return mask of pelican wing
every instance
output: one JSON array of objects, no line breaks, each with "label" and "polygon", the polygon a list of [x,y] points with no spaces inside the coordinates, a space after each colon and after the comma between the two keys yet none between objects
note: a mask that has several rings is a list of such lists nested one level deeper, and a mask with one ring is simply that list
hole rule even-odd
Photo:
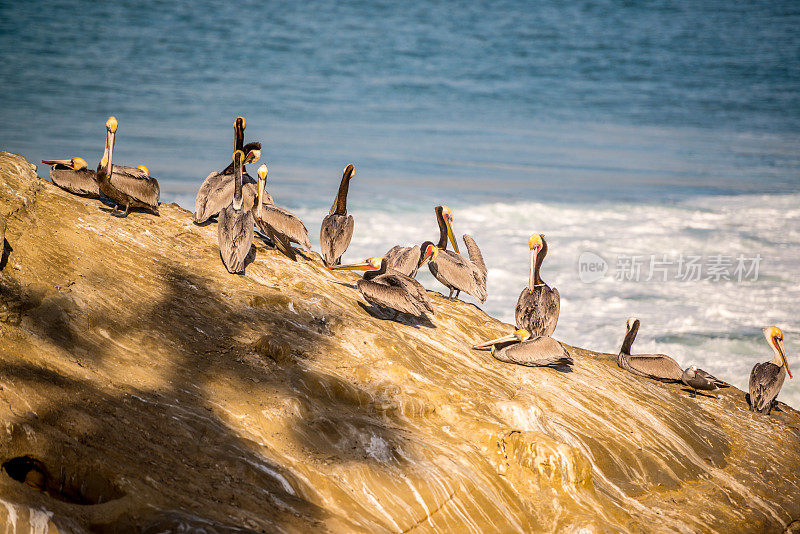
[{"label": "pelican wing", "polygon": [[235,210],[231,203],[220,212],[218,227],[218,240],[221,257],[228,271],[232,273],[239,273],[244,271],[245,260],[251,248],[254,234],[254,219],[251,211],[243,209]]},{"label": "pelican wing", "polygon": [[110,180],[111,185],[119,191],[136,200],[150,206],[157,207],[160,195],[160,188],[157,180],[153,177],[151,177],[141,170],[133,167],[113,165],[113,170]]},{"label": "pelican wing", "polygon": [[751,410],[761,413],[769,414],[772,408],[773,403],[781,389],[786,373],[785,369],[781,366],[776,365],[770,362],[756,364],[752,369],[749,382],[750,406]]},{"label": "pelican wing", "polygon": [[400,312],[420,316],[425,313],[425,308],[408,290],[403,282],[396,275],[386,274],[377,277],[371,280],[360,279],[357,283],[357,287],[366,300],[373,304],[394,309]]},{"label": "pelican wing", "polygon": [[287,241],[298,243],[307,250],[311,250],[311,245],[308,236],[308,231],[300,219],[295,215],[289,211],[273,205],[262,205],[261,224],[258,226],[263,229],[268,227],[268,231],[285,237]]},{"label": "pelican wing", "polygon": [[286,236],[278,232],[265,222],[259,219],[255,219],[255,223],[262,232],[268,236],[275,246],[280,251],[291,260],[296,261],[296,255],[295,250],[291,247],[291,243]]},{"label": "pelican wing", "polygon": [[471,236],[465,233],[462,238],[466,246],[470,260],[483,275],[485,280],[487,273],[487,269],[481,252],[477,244]]},{"label": "pelican wing", "polygon": [[76,170],[60,165],[53,165],[50,170],[50,177],[52,182],[59,187],[68,191],[74,194],[95,198],[99,198],[99,186],[96,179],[96,172],[86,169]]},{"label": "pelican wing", "polygon": [[701,369],[697,369],[697,375],[702,377],[706,380],[711,382],[716,386],[722,388],[726,387],[730,387],[730,384],[719,379],[707,372]]},{"label": "pelican wing", "polygon": [[428,311],[432,314],[436,314],[435,313],[426,289],[415,279],[409,276],[399,272],[389,273],[394,276],[408,293],[414,299],[424,307]]},{"label": "pelican wing", "polygon": [[327,265],[335,265],[340,263],[340,259],[348,247],[352,238],[354,227],[354,218],[350,215],[344,215],[333,213],[327,216],[323,219],[320,231],[320,242],[323,259]]},{"label": "pelican wing", "polygon": [[482,302],[486,300],[486,293],[484,277],[474,265],[461,255],[448,250],[441,250],[437,258],[428,263],[431,273],[447,287],[466,292]]},{"label": "pelican wing", "polygon": [[[194,218],[194,222],[201,223],[219,214],[222,209],[232,202],[234,194],[235,185],[232,167],[229,175],[227,172],[212,172],[204,181],[197,193]],[[257,192],[254,179],[244,172],[243,177],[243,197],[245,207],[249,209],[254,206]],[[271,196],[267,193],[263,203],[272,203]]]},{"label": "pelican wing", "polygon": [[666,355],[660,355],[647,354],[643,355],[626,356],[629,371],[639,375],[658,380],[680,382],[683,375],[683,371],[677,362],[672,358]]},{"label": "pelican wing", "polygon": [[535,287],[532,292],[527,286],[520,294],[515,310],[515,319],[517,328],[526,329],[534,336],[550,336],[555,331],[560,311],[560,296],[557,289],[545,285]]},{"label": "pelican wing", "polygon": [[493,356],[500,361],[533,367],[550,366],[558,366],[573,365],[573,360],[569,353],[559,342],[548,336],[542,336],[508,346],[493,352]]},{"label": "pelican wing", "polygon": [[416,275],[420,254],[420,249],[419,245],[406,247],[398,245],[391,248],[383,257],[383,261],[387,262],[387,268],[412,277]]}]

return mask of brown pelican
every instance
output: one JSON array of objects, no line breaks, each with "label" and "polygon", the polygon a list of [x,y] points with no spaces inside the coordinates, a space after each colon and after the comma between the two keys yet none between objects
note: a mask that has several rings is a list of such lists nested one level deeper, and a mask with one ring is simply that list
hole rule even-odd
[{"label": "brown pelican", "polygon": [[721,388],[730,386],[712,375],[698,368],[694,365],[690,365],[682,374],[681,380],[684,384],[693,389],[695,393],[699,390],[713,392]]},{"label": "brown pelican", "polygon": [[127,216],[131,207],[150,209],[157,214],[160,189],[157,180],[149,175],[148,169],[143,165],[132,167],[113,165],[112,161],[116,130],[118,125],[117,121],[112,115],[107,122],[106,146],[103,157],[97,169],[97,178],[100,192],[116,204],[115,211],[121,206],[126,206],[121,216]]},{"label": "brown pelican", "polygon": [[763,329],[764,336],[774,352],[774,356],[771,361],[756,364],[751,371],[749,382],[749,394],[747,398],[750,410],[769,415],[776,402],[776,398],[780,391],[786,375],[792,378],[785,352],[782,331],[776,326],[771,326]]},{"label": "brown pelican", "polygon": [[[207,176],[197,193],[194,217],[195,223],[201,223],[216,215],[232,201],[234,190],[234,166],[232,162],[223,171],[213,172]],[[261,156],[261,144],[255,141],[244,145],[244,131],[246,127],[246,120],[242,117],[237,117],[234,123],[234,150],[240,150],[246,155],[243,164],[243,193],[245,206],[253,206],[256,195],[256,181],[247,172],[245,166],[256,162]],[[271,203],[271,198],[267,192],[265,199]]]},{"label": "brown pelican", "polygon": [[551,366],[556,367],[572,365],[574,360],[561,344],[549,336],[532,336],[526,329],[518,329],[512,334],[496,339],[474,345],[472,349],[483,349],[491,346],[491,353],[494,358],[500,361],[533,367]]},{"label": "brown pelican", "polygon": [[96,177],[96,172],[88,169],[87,161],[80,157],[74,157],[70,159],[58,160],[42,160],[42,164],[51,165],[50,174],[51,181],[56,185],[74,194],[94,198],[99,198],[99,189]]},{"label": "brown pelican", "polygon": [[617,361],[620,367],[636,375],[668,382],[680,382],[683,375],[683,371],[677,362],[669,356],[661,354],[630,355],[630,350],[639,328],[639,320],[631,317],[627,322],[627,331],[620,350]]},{"label": "brown pelican", "polygon": [[220,253],[227,270],[232,273],[243,273],[246,259],[252,244],[254,233],[254,221],[252,211],[244,206],[242,191],[243,169],[243,162],[245,157],[242,151],[236,150],[233,155],[234,169],[234,193],[232,201],[220,212],[217,231]]},{"label": "brown pelican", "polygon": [[[446,206],[437,206],[435,209],[440,229],[440,237],[437,247],[439,251],[435,259],[431,259],[428,264],[432,275],[450,290],[449,298],[453,297],[453,293],[463,291],[475,297],[481,302],[486,301],[486,268],[481,253],[471,236],[465,234],[463,238],[470,255],[469,261],[461,255],[451,226],[453,219],[452,211]],[[448,238],[456,252],[446,250]]]},{"label": "brown pelican", "polygon": [[296,255],[289,243],[297,243],[307,250],[311,250],[311,245],[306,227],[298,217],[289,211],[274,205],[270,196],[269,202],[262,202],[268,169],[263,163],[258,170],[258,178],[255,214],[255,222],[261,231],[270,237],[277,248],[292,260],[296,260]]},{"label": "brown pelican", "polygon": [[336,199],[327,216],[323,219],[320,232],[320,242],[323,259],[326,265],[340,265],[341,257],[349,246],[353,234],[354,220],[352,216],[347,214],[346,206],[349,183],[354,174],[354,166],[350,163],[344,170]]},{"label": "brown pelican", "polygon": [[519,296],[515,311],[516,328],[528,330],[533,336],[551,336],[556,327],[560,309],[560,296],[557,289],[549,287],[540,277],[540,268],[549,248],[543,234],[534,234],[529,238],[530,260],[529,285],[523,289]]},{"label": "brown pelican", "polygon": [[[401,273],[388,269],[387,264],[382,258],[374,257],[362,262],[348,265],[328,266],[333,270],[362,270],[366,273],[357,282],[357,286],[363,297],[370,303],[378,306],[391,308],[396,311],[395,319],[399,313],[405,313],[417,316],[421,316],[427,312],[435,314],[426,290],[417,280]],[[419,263],[428,262],[438,254],[438,250],[431,244]]]}]

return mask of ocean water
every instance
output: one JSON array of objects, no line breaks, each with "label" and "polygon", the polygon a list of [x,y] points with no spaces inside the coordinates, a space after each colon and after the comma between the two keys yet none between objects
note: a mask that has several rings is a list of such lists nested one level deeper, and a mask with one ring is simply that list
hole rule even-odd
[{"label": "ocean water", "polygon": [[[556,336],[571,344],[616,353],[629,315],[643,322],[635,350],[670,353],[684,365],[694,363],[742,388],[754,363],[772,358],[759,329],[771,323],[783,327],[791,363],[800,373],[800,149],[800,7],[794,2],[625,2],[610,0],[529,3],[520,1],[411,3],[173,2],[156,1],[103,3],[66,1],[0,2],[0,147],[36,160],[81,155],[94,167],[102,153],[105,117],[114,114],[120,122],[115,158],[122,164],[146,164],[162,184],[162,200],[192,208],[195,192],[208,172],[226,167],[232,152],[232,119],[240,113],[248,118],[247,138],[264,143],[263,160],[270,166],[269,188],[276,201],[302,215],[316,244],[320,222],[332,201],[345,164],[357,166],[348,205],[357,225],[346,261],[381,254],[394,245],[416,243],[437,237],[433,206],[446,203],[455,211],[455,232],[474,235],[489,265],[487,312],[508,321],[527,276],[527,236],[545,232],[550,248],[541,276],[561,292],[562,308]],[[715,255],[760,259],[758,274],[732,280],[705,280]],[[586,251],[601,257],[609,269],[601,279],[585,283],[579,275],[579,260]],[[700,256],[702,280],[677,280],[677,259]],[[639,280],[618,280],[619,265],[636,255],[642,263]],[[800,379],[787,381],[779,398],[800,408]],[[649,277],[649,259],[667,261],[667,282],[660,271]],[[426,272],[420,278],[429,289],[441,289]]]}]

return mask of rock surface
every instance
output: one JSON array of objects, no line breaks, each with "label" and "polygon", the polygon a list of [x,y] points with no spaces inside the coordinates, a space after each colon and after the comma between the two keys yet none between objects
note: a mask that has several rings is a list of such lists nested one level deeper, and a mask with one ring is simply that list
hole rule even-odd
[{"label": "rock surface", "polygon": [[7,464],[0,478],[0,520],[39,532],[156,532],[204,528],[208,532],[411,531],[490,532],[792,532],[800,515],[800,414],[785,405],[770,418],[748,412],[741,390],[723,389],[719,399],[691,396],[679,385],[657,383],[628,374],[616,366],[614,356],[573,348],[574,371],[524,368],[500,363],[469,345],[511,330],[474,306],[432,295],[436,314],[430,321],[394,320],[368,306],[354,288],[355,274],[326,271],[318,257],[293,263],[259,242],[245,276],[229,275],[219,259],[214,225],[195,226],[187,210],[162,204],[159,216],[135,211],[126,219],[113,218],[101,202],[76,197],[36,177],[35,167],[18,156],[0,152],[0,213],[7,223],[0,284],[0,462],[28,456],[26,469]]}]

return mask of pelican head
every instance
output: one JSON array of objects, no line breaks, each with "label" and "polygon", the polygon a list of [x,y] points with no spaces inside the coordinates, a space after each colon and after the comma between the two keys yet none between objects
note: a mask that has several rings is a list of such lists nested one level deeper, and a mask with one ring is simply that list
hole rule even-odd
[{"label": "pelican head", "polygon": [[639,324],[639,322],[638,318],[632,317],[631,317],[627,320],[626,325],[626,327],[628,331],[632,330],[634,327],[638,328]]},{"label": "pelican head", "polygon": [[118,125],[117,119],[113,116],[110,116],[107,121],[106,124],[107,130],[112,133],[115,133],[117,129]]},{"label": "pelican head", "polygon": [[245,165],[254,163],[260,159],[261,155],[261,150],[257,149],[254,149],[249,151],[244,159],[243,163]]},{"label": "pelican head", "polygon": [[42,164],[53,165],[60,165],[68,167],[74,170],[82,170],[88,168],[88,164],[83,158],[79,157],[74,157],[67,160],[41,160]]},{"label": "pelican head", "polygon": [[786,356],[783,340],[783,332],[776,326],[764,327],[763,332],[765,337],[775,353],[775,357],[773,361],[776,365],[784,366],[790,379],[792,378],[788,363]]},{"label": "pelican head", "polygon": [[355,175],[354,171],[354,167],[353,164],[349,164],[344,168],[343,173],[343,177],[349,180],[350,179]]},{"label": "pelican head", "polygon": [[360,262],[351,264],[328,266],[328,269],[333,270],[350,270],[373,271],[380,270],[382,265],[382,257],[372,257]]},{"label": "pelican head", "polygon": [[450,208],[445,205],[435,207],[436,214],[441,217],[441,221],[444,225],[448,238],[452,245],[455,252],[460,253],[456,239],[451,226],[454,220],[454,216]]},{"label": "pelican head", "polygon": [[426,242],[421,246],[423,247],[422,254],[418,267],[419,267],[432,260],[435,260],[438,256],[439,251],[437,247],[430,242]]},{"label": "pelican head", "polygon": [[262,164],[258,169],[257,172],[259,179],[265,181],[268,173],[268,168],[266,164]]},{"label": "pelican head", "polygon": [[142,171],[145,175],[149,177],[149,169],[144,165],[138,165],[137,168],[138,169]]},{"label": "pelican head", "polygon": [[245,118],[241,116],[237,116],[233,124],[234,128],[241,128],[241,130],[247,129],[246,128],[246,120]]},{"label": "pelican head", "polygon": [[543,248],[543,244],[544,236],[543,234],[533,234],[529,239],[528,244],[531,251],[537,250],[537,252]]},{"label": "pelican head", "polygon": [[544,284],[542,283],[538,276],[538,267],[541,262],[539,255],[544,248],[544,234],[533,234],[529,239],[528,243],[530,251],[530,259],[529,282],[528,288],[532,293],[536,286]]}]

